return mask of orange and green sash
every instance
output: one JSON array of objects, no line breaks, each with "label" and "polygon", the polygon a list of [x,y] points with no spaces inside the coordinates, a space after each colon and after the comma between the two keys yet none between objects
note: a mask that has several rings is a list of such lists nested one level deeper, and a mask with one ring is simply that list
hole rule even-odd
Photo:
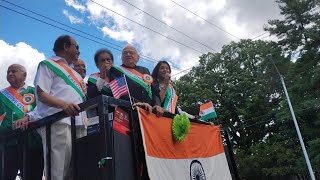
[{"label": "orange and green sash", "polygon": [[[96,84],[97,81],[100,77],[100,73],[94,73],[90,75],[88,79],[88,82],[90,82],[94,84]],[[108,81],[109,83],[109,80],[107,76],[104,80],[105,82],[102,88],[105,92],[111,92],[111,90]]]},{"label": "orange and green sash", "polygon": [[78,79],[75,75],[72,69],[64,64],[62,61],[56,61],[48,59],[41,62],[42,63],[46,65],[50,69],[58,75],[69,85],[81,96],[84,101],[85,101],[86,97],[86,86],[83,80],[84,79]]},{"label": "orange and green sash", "polygon": [[167,88],[166,96],[164,100],[164,107],[163,107],[164,109],[169,111],[174,114],[175,112],[176,105],[178,98],[178,97],[171,83],[170,83]]},{"label": "orange and green sash", "polygon": [[32,110],[33,110],[32,103],[33,103],[35,99],[33,94],[29,94],[21,95],[18,91],[11,87],[7,87],[7,88],[1,90],[0,93],[0,98],[1,102],[3,102],[20,118],[22,118],[24,115],[26,113]]},{"label": "orange and green sash", "polygon": [[124,74],[129,78],[143,87],[147,92],[149,97],[152,98],[151,84],[153,81],[152,76],[148,74],[143,74],[134,69],[130,68],[128,68],[121,66],[114,66],[116,69]]}]

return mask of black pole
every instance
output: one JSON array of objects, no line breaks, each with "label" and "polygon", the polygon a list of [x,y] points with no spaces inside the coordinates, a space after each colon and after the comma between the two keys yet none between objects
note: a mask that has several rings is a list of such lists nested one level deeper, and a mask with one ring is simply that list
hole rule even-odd
[{"label": "black pole", "polygon": [[51,124],[47,124],[46,127],[46,158],[47,168],[45,174],[46,172],[46,180],[51,180]]},{"label": "black pole", "polygon": [[1,178],[0,176],[1,180],[4,180],[5,167],[4,166],[5,162],[4,164],[5,160],[5,156],[6,146],[4,145],[3,149],[1,151]]},{"label": "black pole", "polygon": [[72,148],[72,154],[71,158],[73,166],[72,169],[73,167],[73,178],[74,180],[78,179],[77,176],[77,169],[78,171],[77,164],[77,156],[76,139],[76,133],[75,118],[73,115],[71,118],[71,132]]},{"label": "black pole", "polygon": [[99,98],[98,103],[99,126],[99,130],[102,156],[100,159],[99,164],[101,170],[101,174],[100,179],[103,180],[108,179],[113,180],[115,179],[113,159],[113,145],[111,139],[110,133],[110,128],[108,110],[109,103],[108,101],[108,97],[99,96],[102,98]]},{"label": "black pole", "polygon": [[228,152],[232,167],[233,167],[233,171],[235,180],[239,180],[240,179],[237,171],[237,167],[235,161],[233,152],[231,146],[229,136],[227,131],[225,130],[221,130],[224,132],[224,136],[226,141]]},{"label": "black pole", "polygon": [[27,179],[27,175],[31,173],[34,173],[32,172],[27,172],[27,159],[31,157],[27,157],[28,143],[28,138],[29,134],[25,134],[27,135],[22,137],[23,151],[23,165],[22,178],[25,180],[30,180],[28,179]]},{"label": "black pole", "polygon": [[136,141],[135,136],[136,134],[134,126],[133,110],[131,108],[130,110],[130,125],[131,133],[130,133],[132,144],[131,142],[133,152],[132,152],[133,154],[134,166],[136,178],[134,179],[138,180],[142,180],[141,179],[139,171],[139,168],[138,153],[137,149],[138,145],[137,143],[136,145]]}]

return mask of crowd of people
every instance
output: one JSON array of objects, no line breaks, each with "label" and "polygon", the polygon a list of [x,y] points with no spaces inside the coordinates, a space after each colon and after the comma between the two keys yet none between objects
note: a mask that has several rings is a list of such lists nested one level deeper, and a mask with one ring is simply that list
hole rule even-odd
[{"label": "crowd of people", "polygon": [[[114,58],[112,52],[107,49],[99,49],[95,54],[93,59],[99,72],[90,75],[87,82],[83,82],[86,75],[86,63],[79,58],[80,53],[79,46],[75,39],[67,35],[62,35],[55,40],[53,50],[56,55],[40,62],[38,66],[36,76],[34,82],[34,87],[26,86],[25,82],[27,74],[25,67],[18,64],[12,64],[7,71],[7,80],[10,86],[0,91],[0,116],[1,120],[0,133],[5,133],[14,129],[27,129],[29,121],[35,121],[63,110],[70,116],[75,116],[77,139],[86,136],[86,124],[87,116],[85,111],[80,112],[78,104],[101,94],[111,96],[113,95],[109,85],[112,80],[120,76],[125,76],[130,95],[125,95],[124,99],[130,100],[135,106],[139,106],[160,116],[165,112],[179,113],[176,105],[178,97],[171,83],[171,69],[169,63],[165,61],[159,61],[151,74],[147,68],[137,65],[139,59],[139,55],[135,47],[131,45],[125,46],[122,51],[122,65],[118,66],[114,65]],[[72,152],[71,133],[71,118],[68,117],[51,124],[51,149],[46,149],[46,129],[42,127],[31,133],[26,137],[19,137],[13,140],[0,144],[2,156],[0,156],[1,160],[0,177],[7,180],[15,179],[19,169],[23,179],[30,180],[38,180],[42,179],[43,172],[47,177],[46,156],[46,152],[50,150],[51,156],[51,180],[68,180],[72,179],[72,167],[71,156]],[[27,137],[27,155],[23,155],[22,141],[25,142]],[[26,160],[27,173],[23,173],[23,156],[27,157]],[[148,179],[145,167],[141,175],[143,179]]]}]

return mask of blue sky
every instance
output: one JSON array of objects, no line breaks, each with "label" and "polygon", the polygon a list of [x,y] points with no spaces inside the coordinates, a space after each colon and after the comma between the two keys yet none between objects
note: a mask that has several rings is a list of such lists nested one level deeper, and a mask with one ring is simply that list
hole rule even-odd
[{"label": "blue sky", "polygon": [[[52,50],[55,39],[62,34],[68,34],[75,38],[80,46],[80,57],[84,59],[87,63],[89,73],[97,70],[93,62],[93,56],[96,50],[100,48],[108,48],[108,47],[91,41],[80,37],[71,33],[48,25],[17,13],[2,8],[0,12],[1,22],[0,37],[8,43],[13,45],[19,42],[25,42],[40,52],[44,53],[45,57],[49,57],[53,55],[53,51]],[[36,0],[30,4],[30,1],[15,1],[14,3],[25,8],[33,11],[67,25],[85,32],[116,44],[121,47],[126,45],[128,43],[124,42],[116,41],[107,37],[103,37],[102,32],[98,30],[92,25],[86,23],[80,24],[72,24],[68,18],[63,14],[63,10],[67,10],[76,15],[82,16],[81,14],[72,8],[67,6],[64,1],[48,1]],[[65,29],[70,29],[66,27],[53,22],[22,10],[21,9],[6,3],[2,3],[0,4],[15,10],[20,10],[19,12],[29,15],[36,18],[64,28]],[[119,64],[119,51],[109,48],[113,53],[116,58],[115,64]],[[71,29],[74,32],[81,34],[81,33]],[[106,44],[108,43],[102,42]]]},{"label": "blue sky", "polygon": [[[102,43],[100,44],[48,25],[4,8],[0,6],[0,59],[1,69],[0,76],[5,78],[5,72],[8,66],[13,63],[21,63],[27,67],[29,76],[27,80],[28,85],[32,83],[38,62],[45,58],[53,55],[53,44],[56,38],[63,34],[68,34],[75,38],[80,46],[80,57],[87,62],[87,75],[97,71],[93,58],[95,52],[100,48],[108,48],[113,52],[116,66],[120,64],[120,51],[126,44],[131,43],[137,47],[140,53],[156,60],[168,60],[174,68],[172,75],[182,70],[190,68],[198,63],[199,57],[202,53],[211,52],[218,52],[222,46],[234,41],[238,41],[238,38],[251,38],[263,33],[262,27],[268,19],[278,18],[279,12],[276,2],[266,2],[262,0],[243,1],[231,0],[201,0],[196,2],[189,0],[176,1],[186,8],[220,27],[223,31],[213,26],[169,0],[133,0],[128,2],[148,13],[146,14],[122,0],[96,0],[92,1],[78,0],[61,0],[47,1],[39,0],[17,1],[0,1],[0,5],[71,31]],[[11,2],[17,5],[45,16],[99,38],[97,39],[44,18],[26,11],[6,2]],[[147,67],[152,71],[155,63],[140,58],[139,64]],[[0,79],[0,88],[4,88],[7,84],[5,79]],[[137,22],[133,22],[114,13],[114,11]],[[174,27],[185,35],[176,31],[168,26]],[[151,29],[151,31],[137,24],[138,23]],[[162,21],[162,23],[149,16],[153,16]],[[208,44],[207,48],[201,44]],[[112,45],[115,49],[108,47]],[[185,36],[188,35],[191,39]]]}]

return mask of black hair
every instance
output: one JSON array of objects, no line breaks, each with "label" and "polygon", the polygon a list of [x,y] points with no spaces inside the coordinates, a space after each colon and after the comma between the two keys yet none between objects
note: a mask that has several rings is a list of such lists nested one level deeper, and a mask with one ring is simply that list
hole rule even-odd
[{"label": "black hair", "polygon": [[98,61],[98,57],[101,55],[99,54],[105,53],[109,54],[113,62],[114,62],[114,58],[112,52],[109,50],[105,48],[103,48],[98,50],[97,50],[94,56],[94,60],[97,65]]},{"label": "black hair", "polygon": [[53,51],[56,53],[61,51],[64,50],[64,45],[67,44],[69,46],[71,46],[71,38],[72,40],[71,36],[67,35],[61,35],[63,36],[59,36],[56,40],[54,44],[54,45]]},{"label": "black hair", "polygon": [[166,61],[159,61],[153,70],[152,75],[152,76],[154,80],[154,81],[158,81],[159,74],[159,70],[162,63],[163,65],[163,63],[168,65],[170,72],[171,74],[171,68],[168,62]]}]

